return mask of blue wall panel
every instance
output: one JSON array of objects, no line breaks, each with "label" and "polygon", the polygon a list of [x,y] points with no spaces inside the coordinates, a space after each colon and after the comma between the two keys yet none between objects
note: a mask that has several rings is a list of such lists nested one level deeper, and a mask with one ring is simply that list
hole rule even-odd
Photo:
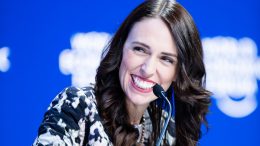
[{"label": "blue wall panel", "polygon": [[[0,143],[7,146],[26,145],[31,145],[35,139],[38,127],[51,100],[65,87],[73,85],[83,85],[84,81],[76,80],[83,75],[71,71],[78,65],[73,55],[78,52],[85,53],[90,57],[92,56],[82,50],[89,47],[91,42],[86,41],[89,37],[93,37],[93,32],[97,32],[94,43],[102,43],[106,37],[111,37],[128,13],[137,5],[142,2],[141,0],[121,1],[98,1],[80,0],[76,1],[48,0],[40,0],[36,1],[30,0],[21,1],[15,0],[0,0],[0,97],[1,101],[0,112],[1,117],[0,124]],[[182,5],[191,13],[199,29],[205,50],[206,66],[208,70],[208,89],[213,91],[211,111],[208,116],[210,130],[201,138],[201,146],[228,146],[232,145],[241,146],[247,145],[254,146],[259,145],[259,138],[257,133],[260,129],[260,111],[258,106],[260,94],[260,52],[259,48],[260,40],[259,25],[260,3],[256,0],[238,1],[224,0],[199,0],[195,1],[179,0]],[[97,55],[98,51],[92,54]],[[83,66],[88,64],[78,64]],[[99,48],[101,46],[93,46]]]}]

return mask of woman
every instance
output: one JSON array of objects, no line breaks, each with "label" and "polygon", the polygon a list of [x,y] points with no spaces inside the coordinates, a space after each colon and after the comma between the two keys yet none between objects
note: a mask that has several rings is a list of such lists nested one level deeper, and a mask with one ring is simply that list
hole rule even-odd
[{"label": "woman", "polygon": [[[175,116],[172,116],[163,140],[161,145],[196,146],[201,136],[201,124],[207,124],[206,116],[210,102],[209,95],[211,94],[204,88],[206,75],[203,60],[203,53],[199,35],[195,25],[189,13],[179,4],[173,1],[161,0],[152,0],[144,2],[131,12],[116,33],[109,44],[103,55],[104,56],[97,70],[96,79],[96,83],[93,87],[77,88],[73,87],[67,88],[58,95],[53,101],[45,114],[44,119],[39,129],[38,136],[33,145],[114,145],[118,146],[147,145],[154,145],[160,134],[162,128],[163,122],[168,114],[162,106],[163,103],[153,93],[152,89],[155,84],[160,84],[167,93],[169,99],[175,101]],[[175,97],[171,96],[174,92]]]}]

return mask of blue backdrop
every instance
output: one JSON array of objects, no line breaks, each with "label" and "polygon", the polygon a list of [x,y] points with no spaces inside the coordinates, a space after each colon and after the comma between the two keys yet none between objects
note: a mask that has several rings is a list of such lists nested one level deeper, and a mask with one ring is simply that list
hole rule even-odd
[{"label": "blue backdrop", "polygon": [[[36,1],[30,0],[19,1],[15,0],[0,0],[0,97],[1,101],[0,112],[1,117],[0,124],[0,144],[6,146],[31,145],[36,137],[38,127],[49,104],[56,94],[65,87],[73,85],[83,86],[90,80],[86,76],[94,73],[78,69],[87,66],[94,68],[98,61],[98,55],[105,41],[115,32],[122,21],[135,6],[142,2],[142,0],[134,0],[124,1],[116,0],[112,1],[68,0],[40,0]],[[233,145],[240,146],[255,146],[260,145],[259,134],[260,128],[259,124],[260,120],[259,114],[260,80],[260,37],[259,26],[260,2],[256,0],[238,1],[224,0],[199,0],[195,1],[179,0],[182,5],[191,13],[198,27],[202,37],[205,51],[205,59],[207,71],[207,88],[213,92],[211,111],[208,116],[210,129],[208,133],[204,132],[201,142],[201,146],[229,146]],[[93,58],[93,62],[84,63],[85,57],[80,54]],[[86,53],[85,49],[89,49],[94,53]]]}]

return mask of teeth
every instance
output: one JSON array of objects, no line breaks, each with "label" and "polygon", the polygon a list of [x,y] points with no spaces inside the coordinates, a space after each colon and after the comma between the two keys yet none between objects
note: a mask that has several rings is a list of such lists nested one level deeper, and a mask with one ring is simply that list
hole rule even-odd
[{"label": "teeth", "polygon": [[144,81],[139,78],[135,76],[133,76],[134,83],[139,87],[145,89],[152,88],[154,84],[153,83]]}]

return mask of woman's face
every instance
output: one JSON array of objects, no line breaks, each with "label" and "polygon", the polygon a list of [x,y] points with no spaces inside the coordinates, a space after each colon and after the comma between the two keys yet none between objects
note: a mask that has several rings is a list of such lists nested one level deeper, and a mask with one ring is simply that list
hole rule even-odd
[{"label": "woman's face", "polygon": [[175,79],[176,75],[177,63],[177,52],[175,43],[169,30],[165,23],[161,19],[157,18],[146,18],[136,23],[131,30],[126,41],[124,45],[123,51],[123,55],[119,71],[120,84],[124,92],[127,97],[127,102],[131,102],[135,105],[148,105],[149,103],[157,98],[153,93],[152,88],[156,83],[160,85],[166,90],[168,89],[171,84]]}]

